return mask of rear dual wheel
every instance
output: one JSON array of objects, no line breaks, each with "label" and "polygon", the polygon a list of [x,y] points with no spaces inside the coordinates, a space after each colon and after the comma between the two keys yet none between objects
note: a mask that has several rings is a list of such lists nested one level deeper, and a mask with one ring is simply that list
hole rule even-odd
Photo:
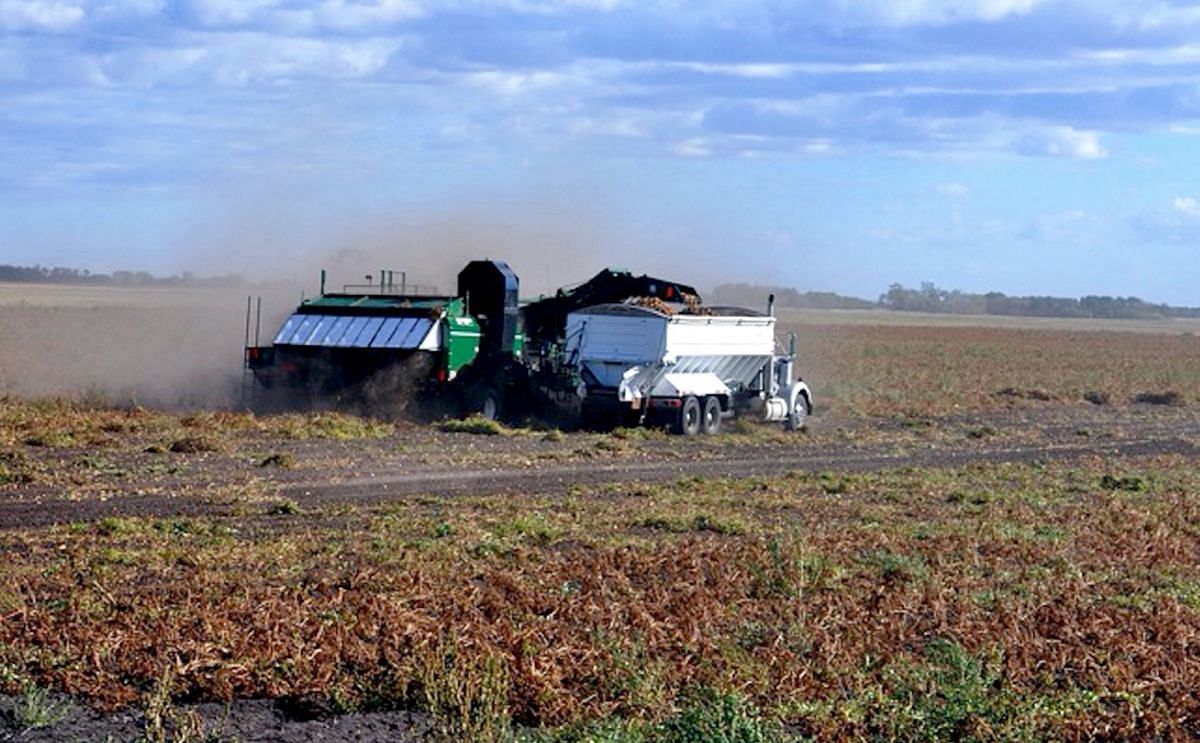
[{"label": "rear dual wheel", "polygon": [[701,431],[703,412],[699,400],[693,396],[687,396],[682,402],[676,419],[672,428],[674,433],[685,436],[695,436]]},{"label": "rear dual wheel", "polygon": [[704,435],[715,435],[720,432],[722,420],[722,411],[720,401],[717,397],[710,396],[705,399],[703,409],[703,415],[701,423],[701,430]]},{"label": "rear dual wheel", "polygon": [[719,434],[722,417],[720,401],[717,397],[706,397],[702,401],[694,396],[687,396],[682,402],[678,416],[672,428],[675,433],[686,436],[694,436],[700,433],[711,435]]}]

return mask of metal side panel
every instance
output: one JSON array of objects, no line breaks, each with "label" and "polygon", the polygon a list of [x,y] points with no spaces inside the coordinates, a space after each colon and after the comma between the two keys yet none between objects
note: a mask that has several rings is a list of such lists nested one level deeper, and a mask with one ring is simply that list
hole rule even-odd
[{"label": "metal side panel", "polygon": [[403,338],[399,340],[399,330],[392,340],[396,347],[401,348],[418,348],[428,333],[433,324],[432,320],[427,318],[417,318],[412,320]]},{"label": "metal side panel", "polygon": [[666,331],[666,318],[657,316],[572,313],[568,318],[566,332],[569,353],[577,357],[578,362],[591,362],[643,364],[656,362],[663,357],[663,342]]},{"label": "metal side panel", "polygon": [[651,392],[652,396],[681,397],[690,395],[700,397],[711,395],[730,395],[730,390],[717,375],[710,373],[670,373],[663,375]]},{"label": "metal side panel", "polygon": [[387,343],[395,332],[400,323],[403,318],[385,318],[378,331],[370,342],[369,347],[374,348],[386,347]]},{"label": "metal side panel", "polygon": [[404,341],[407,336],[412,330],[416,321],[412,318],[400,318],[398,323],[389,337],[379,344],[379,347],[394,348],[405,348]]},{"label": "metal side panel", "polygon": [[773,353],[775,345],[773,318],[701,317],[677,316],[667,325],[666,354],[673,357],[696,356],[767,356]]},{"label": "metal side panel", "polygon": [[384,345],[385,348],[417,348],[428,331],[432,322],[425,318],[407,317],[402,319],[396,330]]},{"label": "metal side panel", "polygon": [[697,355],[679,357],[671,368],[671,373],[690,374],[712,374],[723,380],[745,384],[749,384],[764,364],[769,361],[770,356],[720,355]]},{"label": "metal side panel", "polygon": [[417,346],[419,350],[432,351],[438,351],[442,349],[443,345],[443,322],[431,322],[431,327]]},{"label": "metal side panel", "polygon": [[286,344],[291,342],[290,339],[294,335],[302,320],[302,316],[295,314],[291,314],[284,323],[273,340],[274,345]]},{"label": "metal side panel", "polygon": [[384,322],[384,318],[380,317],[365,317],[365,321],[356,337],[347,345],[351,347],[365,348],[369,347],[377,335]]},{"label": "metal side panel", "polygon": [[351,317],[345,327],[343,332],[333,345],[340,347],[352,347],[366,324],[371,319],[366,317]]},{"label": "metal side panel", "polygon": [[305,315],[300,318],[300,321],[291,337],[285,340],[285,343],[293,345],[303,345],[310,338],[318,323],[320,317],[312,315]]},{"label": "metal side panel", "polygon": [[353,318],[346,316],[336,316],[328,330],[316,345],[327,346],[333,346],[337,345],[338,340],[343,336]]},{"label": "metal side panel", "polygon": [[317,315],[312,317],[317,321],[313,324],[312,331],[307,338],[303,341],[303,345],[308,346],[320,346],[325,335],[337,319],[333,316]]},{"label": "metal side panel", "polygon": [[448,371],[452,373],[474,360],[479,350],[481,334],[477,322],[471,318],[455,317],[447,323],[446,339],[447,359]]}]

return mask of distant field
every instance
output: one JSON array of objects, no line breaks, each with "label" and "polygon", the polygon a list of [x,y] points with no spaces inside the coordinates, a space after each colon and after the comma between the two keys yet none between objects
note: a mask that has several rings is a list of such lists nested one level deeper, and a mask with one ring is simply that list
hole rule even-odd
[{"label": "distant field", "polygon": [[1191,335],[1200,333],[1200,319],[1122,320],[1110,319],[1018,317],[983,315],[955,315],[935,313],[903,312],[884,310],[805,310],[784,308],[776,311],[782,325],[834,324],[839,325],[868,325],[957,328],[966,327],[981,327],[1007,329],[1131,332]]},{"label": "distant field", "polygon": [[220,310],[245,305],[246,291],[231,289],[215,289],[172,287],[119,287],[8,283],[0,282],[0,308],[15,306],[90,309],[106,307],[149,309],[153,310],[179,308]]},{"label": "distant field", "polygon": [[880,324],[819,324],[811,317],[804,323],[784,319],[780,330],[797,334],[800,373],[815,386],[818,403],[841,414],[881,416],[941,414],[956,411],[1055,403],[1128,405],[1140,396],[1163,396],[1181,405],[1200,399],[1200,339],[1187,335],[1140,332],[1114,332],[1103,322],[1096,330]]},{"label": "distant field", "polygon": [[[821,412],[850,416],[919,415],[1051,401],[1081,402],[1085,397],[1121,406],[1141,394],[1177,394],[1183,403],[1200,399],[1200,320],[1134,321],[950,316],[879,311],[784,311],[780,312],[780,339],[795,331],[799,344],[799,371],[815,387]],[[80,395],[177,407],[224,406],[236,403],[245,325],[246,292],[205,289],[160,289],[0,284],[0,393],[23,396]],[[299,291],[278,291],[264,298],[262,336],[267,340],[299,297]]]},{"label": "distant field", "polygon": [[[987,316],[970,316],[878,310],[805,310],[782,308],[777,311],[781,325],[874,325],[928,327],[989,327],[1014,329],[1137,332],[1184,334],[1200,332],[1200,319],[1120,320]],[[263,293],[255,289],[164,287],[124,287],[10,283],[0,282],[0,308],[16,306],[90,309],[108,307],[149,310],[180,308],[228,311],[231,307],[243,312],[247,295]],[[263,301],[273,306],[279,302],[289,307],[299,299],[301,286],[288,289],[272,288]]]}]

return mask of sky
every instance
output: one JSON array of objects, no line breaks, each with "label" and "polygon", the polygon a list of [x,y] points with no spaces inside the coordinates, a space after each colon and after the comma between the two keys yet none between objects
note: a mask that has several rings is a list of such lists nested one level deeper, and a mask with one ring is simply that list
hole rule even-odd
[{"label": "sky", "polygon": [[758,2],[654,0],[316,0],[0,0],[0,264],[293,276],[332,256],[360,257],[425,276],[467,256],[505,257],[538,292],[615,264],[703,286],[725,281],[752,281],[875,298],[893,283],[1018,294],[1133,296],[1180,305],[1200,305],[1200,4],[1154,0],[781,0]]}]

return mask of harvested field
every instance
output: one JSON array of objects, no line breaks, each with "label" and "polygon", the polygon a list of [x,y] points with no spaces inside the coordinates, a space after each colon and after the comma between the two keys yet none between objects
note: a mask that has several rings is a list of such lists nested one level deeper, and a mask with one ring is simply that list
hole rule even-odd
[{"label": "harvested field", "polygon": [[1194,336],[1146,329],[921,326],[891,318],[872,325],[807,314],[785,318],[801,340],[803,373],[816,387],[819,408],[806,435],[745,424],[720,437],[683,440],[645,429],[598,434],[525,427],[451,427],[365,419],[333,412],[262,416],[239,412],[176,412],[91,401],[0,399],[0,684],[0,735],[28,740],[90,739],[683,741],[726,735],[735,740],[978,739],[1186,739],[1200,735],[1200,467],[1200,365]]},{"label": "harvested field", "polygon": [[[1116,332],[1112,330],[1037,330],[1026,328],[833,324],[782,322],[781,329],[797,333],[803,376],[812,379],[818,399],[826,401],[835,411],[853,416],[937,415],[966,410],[994,410],[1018,404],[1054,402],[1128,405],[1142,395],[1175,395],[1176,402],[1200,402],[1200,340],[1188,333]],[[1110,329],[1115,323],[1097,326]]]},{"label": "harvested field", "polygon": [[949,469],[612,485],[541,496],[409,497],[386,505],[306,507],[286,500],[262,505],[255,517],[109,518],[5,536],[3,660],[12,693],[28,683],[64,690],[107,708],[148,704],[154,694],[183,701],[241,698],[314,699],[327,713],[422,708],[446,736],[501,737],[509,726],[648,729],[671,716],[692,689],[716,690],[755,714],[817,737],[1150,737],[1189,732],[1178,721],[1195,720],[1200,631],[1196,469],[1177,456],[1123,460],[1117,469],[1101,458],[1063,465],[978,465]]}]

